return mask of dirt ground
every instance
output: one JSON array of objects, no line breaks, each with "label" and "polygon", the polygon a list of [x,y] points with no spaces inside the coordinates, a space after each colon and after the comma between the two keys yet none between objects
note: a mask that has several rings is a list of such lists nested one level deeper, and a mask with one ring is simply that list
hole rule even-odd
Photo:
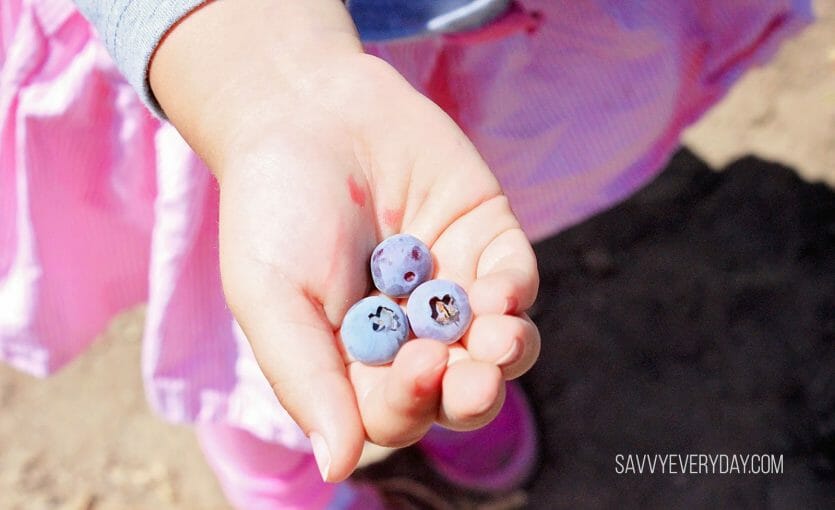
[{"label": "dirt ground", "polygon": [[[545,340],[542,360],[524,382],[534,399],[544,436],[542,469],[526,491],[481,508],[576,508],[642,507],[835,508],[835,194],[822,184],[813,185],[795,176],[835,187],[835,0],[817,1],[818,22],[789,43],[767,67],[748,73],[723,102],[685,135],[685,144],[693,150],[680,152],[660,179],[629,201],[538,246],[544,285],[535,315]],[[141,386],[139,358],[143,311],[137,308],[119,316],[88,353],[49,380],[37,380],[0,365],[0,509],[228,509],[189,429],[164,423],[149,412]],[[614,455],[632,453],[784,453],[785,474],[769,476],[616,476]],[[383,469],[371,467],[367,476],[401,475],[425,477],[413,452],[402,452]],[[473,508],[467,495],[452,494],[447,502]]]}]

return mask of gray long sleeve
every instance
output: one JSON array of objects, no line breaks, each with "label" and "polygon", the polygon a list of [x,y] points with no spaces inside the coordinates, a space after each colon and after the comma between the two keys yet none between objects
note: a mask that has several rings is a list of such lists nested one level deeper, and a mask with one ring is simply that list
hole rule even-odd
[{"label": "gray long sleeve", "polygon": [[[208,0],[74,0],[79,9],[96,28],[106,47],[122,73],[150,108],[159,116],[165,117],[151,91],[147,75],[150,59],[160,40],[170,27],[194,9]],[[491,0],[475,2],[471,0],[426,0],[411,2],[407,0],[355,0],[346,2],[348,9],[356,23],[361,37],[365,40],[386,40],[475,28],[489,22],[507,10],[511,0]]]},{"label": "gray long sleeve", "polygon": [[148,63],[159,41],[171,26],[206,0],[76,0],[77,7],[95,27],[117,66],[129,82],[141,95],[144,102],[158,115],[163,115],[150,89],[147,75]]}]

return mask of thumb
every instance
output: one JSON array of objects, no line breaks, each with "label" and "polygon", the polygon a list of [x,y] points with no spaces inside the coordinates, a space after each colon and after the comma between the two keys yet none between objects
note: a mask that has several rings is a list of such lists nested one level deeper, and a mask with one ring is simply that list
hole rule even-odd
[{"label": "thumb", "polygon": [[364,443],[365,435],[353,387],[349,382],[342,356],[336,345],[334,333],[319,304],[298,288],[286,281],[272,281],[262,286],[270,291],[258,299],[246,299],[247,307],[235,314],[253,348],[256,359],[282,405],[309,438],[323,479],[329,482],[342,481],[352,473],[358,463]]}]

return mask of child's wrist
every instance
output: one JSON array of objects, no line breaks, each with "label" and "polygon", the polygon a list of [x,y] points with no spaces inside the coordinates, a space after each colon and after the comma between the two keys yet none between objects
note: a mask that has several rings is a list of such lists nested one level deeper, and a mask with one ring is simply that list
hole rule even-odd
[{"label": "child's wrist", "polygon": [[316,88],[328,85],[321,77],[328,75],[332,63],[363,52],[348,13],[339,0],[308,0],[302,3],[253,0],[245,2],[214,2],[194,12],[172,29],[160,45],[151,64],[149,77],[154,94],[168,117],[192,146],[214,168],[219,156],[230,149],[223,145],[249,123],[269,121],[289,116],[302,107],[300,98],[317,94]]}]

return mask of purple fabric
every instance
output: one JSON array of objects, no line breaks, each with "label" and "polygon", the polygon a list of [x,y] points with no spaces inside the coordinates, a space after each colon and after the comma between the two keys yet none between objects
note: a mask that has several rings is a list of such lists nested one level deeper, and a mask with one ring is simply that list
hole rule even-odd
[{"label": "purple fabric", "polygon": [[[215,424],[198,424],[196,428],[198,440],[208,463],[214,472],[227,499],[237,508],[248,510],[270,509],[297,510],[338,509],[373,510],[385,508],[380,496],[369,486],[350,482],[337,485],[327,484],[322,481],[314,458],[311,454],[287,448],[279,444],[266,442],[239,428]],[[507,384],[507,395],[503,409],[489,425],[476,431],[463,433],[434,427],[419,444],[430,463],[450,481],[473,490],[501,492],[517,487],[528,478],[536,464],[537,437],[532,413],[521,389],[516,383]]]},{"label": "purple fabric", "polygon": [[467,432],[456,432],[436,426],[422,439],[419,445],[431,465],[448,480],[460,486],[483,492],[503,492],[520,487],[532,474],[537,462],[538,439],[534,417],[523,391],[517,383],[511,382],[506,385],[507,391],[503,408],[492,422],[478,430]]},{"label": "purple fabric", "polygon": [[[292,449],[309,450],[308,441],[277,402],[223,300],[218,273],[217,236],[217,185],[174,128],[153,118],[115,68],[99,40],[68,0],[0,0],[0,359],[32,374],[47,376],[80,354],[116,311],[148,301],[142,363],[148,399],[155,410],[172,421],[228,424]],[[511,13],[480,31],[459,36],[368,46],[368,50],[389,60],[417,87],[446,108],[472,138],[497,175],[531,239],[541,239],[619,201],[654,176],[676,146],[681,130],[724,94],[745,69],[768,58],[780,42],[812,20],[808,0],[739,0],[630,2],[525,0]]]},{"label": "purple fabric", "polygon": [[267,443],[241,429],[224,425],[204,424],[197,426],[197,437],[208,463],[214,472],[227,499],[238,510],[384,510],[384,504],[380,496],[372,487],[349,482],[336,485],[322,482],[314,457],[310,454],[289,449],[275,443]]}]

